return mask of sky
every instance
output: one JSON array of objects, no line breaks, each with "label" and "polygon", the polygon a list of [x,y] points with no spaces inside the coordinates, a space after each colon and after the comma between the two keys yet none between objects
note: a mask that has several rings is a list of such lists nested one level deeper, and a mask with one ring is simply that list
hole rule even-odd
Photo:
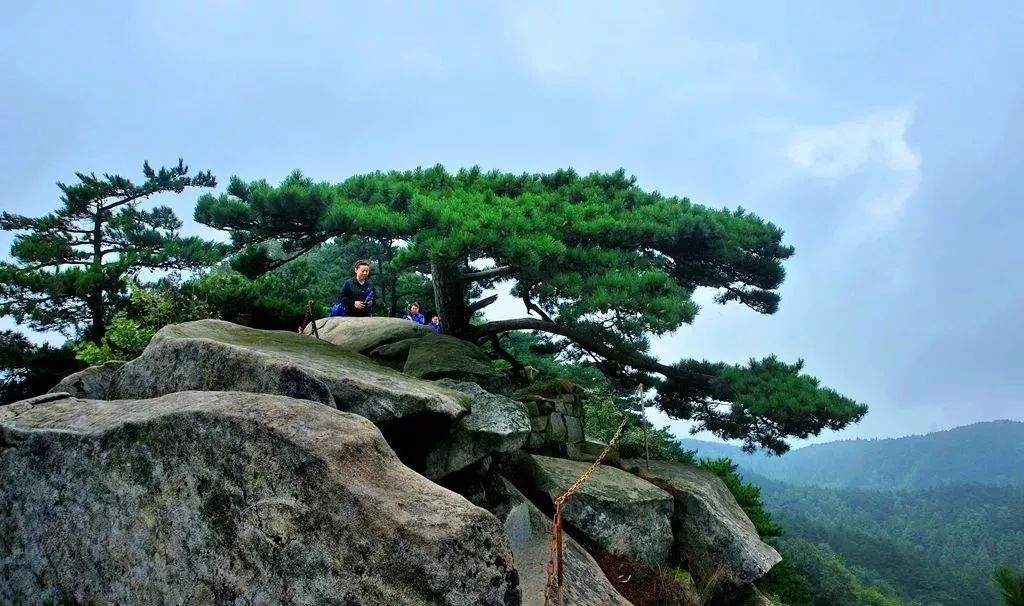
[{"label": "sky", "polygon": [[[806,372],[872,409],[861,423],[817,440],[902,436],[995,419],[1024,420],[1024,206],[1016,179],[1024,176],[1020,142],[1024,137],[1024,4],[1019,2],[785,3],[593,2],[375,3],[184,0],[177,2],[4,3],[0,45],[0,209],[36,216],[57,208],[57,181],[73,182],[75,171],[141,176],[141,163],[172,164],[181,156],[195,170],[211,169],[224,185],[232,175],[278,182],[296,167],[317,180],[339,181],[356,173],[442,164],[451,170],[471,166],[520,173],[571,167],[582,173],[623,168],[644,187],[718,208],[742,206],[782,227],[797,253],[788,263],[779,313],[767,317],[735,304],[719,306],[699,292],[703,310],[694,323],[655,343],[654,351],[664,362],[689,357],[740,363],[776,352],[785,361],[806,360]],[[158,200],[175,208],[189,234],[213,235],[190,220],[198,192]],[[0,251],[9,249],[11,234],[0,234]],[[521,311],[499,306],[495,312],[520,315]]]}]

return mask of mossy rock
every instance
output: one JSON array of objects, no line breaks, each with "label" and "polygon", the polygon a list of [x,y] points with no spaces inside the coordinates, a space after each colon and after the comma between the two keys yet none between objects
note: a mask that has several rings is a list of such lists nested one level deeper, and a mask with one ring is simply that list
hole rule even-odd
[{"label": "mossy rock", "polygon": [[572,380],[564,378],[553,378],[534,382],[528,387],[518,392],[525,395],[535,395],[547,397],[576,393],[578,390],[577,386]]},{"label": "mossy rock", "polygon": [[[349,351],[366,354],[381,346],[409,339],[436,336],[432,329],[404,319],[377,317],[365,318],[334,317],[316,320],[318,338]],[[312,326],[306,328],[305,334],[312,334]]]},{"label": "mossy rock", "polygon": [[423,338],[411,340],[403,372],[417,378],[432,380],[447,379],[472,382],[493,393],[507,393],[511,387],[505,377],[493,369],[487,356],[477,347],[471,343],[449,336],[432,334]]}]

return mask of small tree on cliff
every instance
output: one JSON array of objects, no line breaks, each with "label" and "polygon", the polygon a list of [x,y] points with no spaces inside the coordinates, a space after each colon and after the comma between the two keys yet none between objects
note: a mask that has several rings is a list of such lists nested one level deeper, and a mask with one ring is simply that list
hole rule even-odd
[{"label": "small tree on cliff", "polygon": [[155,194],[166,192],[181,193],[186,187],[215,187],[216,180],[208,171],[189,176],[189,170],[180,159],[176,166],[155,171],[146,162],[143,167],[145,181],[138,185],[119,175],[75,174],[80,182],[73,185],[57,184],[63,193],[59,210],[41,217],[33,218],[3,212],[0,216],[0,230],[30,232],[16,236],[10,252],[16,263],[0,262],[0,315],[10,315],[38,330],[57,330],[67,335],[80,330],[90,342],[100,343],[120,299],[127,290],[126,278],[135,276],[143,269],[190,269],[209,265],[222,259],[228,251],[226,246],[207,242],[195,237],[183,238],[176,233],[182,225],[169,207],[161,206],[146,211],[139,208],[141,201]]},{"label": "small tree on cliff", "polygon": [[[237,247],[250,247],[269,238],[284,239],[295,256],[334,236],[346,234],[404,242],[392,261],[395,266],[429,274],[446,332],[463,339],[500,346],[500,335],[516,330],[538,331],[555,336],[563,356],[592,359],[611,377],[656,388],[660,408],[673,417],[691,420],[725,438],[741,438],[749,451],[759,446],[780,454],[788,449],[785,438],[814,435],[824,428],[839,429],[863,417],[868,408],[819,385],[815,378],[801,374],[802,362],[787,364],[771,357],[742,366],[694,360],[665,364],[648,354],[649,337],[666,334],[693,320],[699,309],[691,297],[698,286],[716,289],[718,303],[736,301],[766,315],[776,312],[784,271],[781,263],[793,253],[777,227],[743,210],[713,210],[679,198],[643,191],[623,172],[582,176],[569,169],[535,176],[464,170],[454,175],[439,168],[355,176],[339,184],[315,183],[295,172],[276,188],[264,181],[245,183],[235,177],[225,195],[204,195],[196,205],[196,220],[230,233]],[[472,324],[471,317],[496,299],[472,300],[485,288],[507,280],[524,306],[523,317]],[[257,248],[246,256],[250,274],[261,263],[261,254]]]}]

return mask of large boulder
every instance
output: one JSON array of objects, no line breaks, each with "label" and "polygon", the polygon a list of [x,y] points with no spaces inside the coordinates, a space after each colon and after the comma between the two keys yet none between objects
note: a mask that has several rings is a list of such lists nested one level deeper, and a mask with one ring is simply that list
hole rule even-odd
[{"label": "large boulder", "polygon": [[112,399],[110,391],[119,369],[124,365],[124,361],[111,361],[100,365],[92,366],[64,378],[57,386],[50,390],[50,393],[68,393],[76,397],[95,399]]},{"label": "large boulder", "polygon": [[[349,351],[360,353],[411,376],[431,380],[446,378],[476,383],[491,392],[506,392],[510,387],[507,379],[495,370],[481,350],[471,343],[446,335],[437,335],[431,329],[408,320],[381,317],[367,318],[334,317],[316,321],[317,333],[320,338]],[[312,326],[306,326],[306,334],[312,333]]]},{"label": "large boulder", "polygon": [[[583,486],[563,504],[563,518],[597,547],[650,565],[660,565],[669,562],[673,544],[672,518],[673,512],[673,497],[662,489],[634,475],[616,468],[602,465],[598,467]],[[552,507],[555,500],[589,468],[587,463],[538,455],[523,454],[507,457],[504,466],[511,481],[525,493],[535,499],[544,499],[547,506]]]},{"label": "large boulder", "polygon": [[253,329],[218,320],[200,320],[165,327],[158,332],[140,357],[110,371],[91,368],[66,378],[51,391],[68,391],[78,397],[97,399],[128,399],[149,398],[178,391],[195,390],[230,390],[283,395],[320,402],[385,425],[410,416],[424,427],[445,427],[468,412],[466,397],[427,381],[422,381],[382,367],[366,358],[325,341],[289,332]]},{"label": "large boulder", "polygon": [[[416,339],[429,336],[436,336],[432,329],[408,320],[384,317],[359,318],[351,317],[329,317],[315,321],[318,337],[343,349],[357,353],[368,354],[377,347],[410,339]],[[313,325],[307,325],[304,330],[305,334],[313,334]]]},{"label": "large boulder", "polygon": [[471,413],[459,420],[452,433],[434,447],[427,455],[423,470],[424,475],[433,479],[441,478],[477,462],[494,453],[508,453],[516,451],[523,447],[530,432],[530,421],[524,404],[499,395],[489,393],[474,383],[460,382],[444,379],[437,383],[470,396]]},{"label": "large boulder", "polygon": [[405,374],[424,379],[435,380],[446,378],[461,381],[473,382],[492,392],[505,392],[510,391],[507,379],[495,370],[488,359],[479,348],[468,342],[450,336],[432,334],[411,341],[402,370]]},{"label": "large boulder", "polygon": [[68,398],[18,405],[0,421],[0,604],[89,603],[138,604],[398,604],[501,605],[521,602],[512,553],[503,526],[493,515],[403,466],[371,422],[313,402],[277,396],[235,392],[180,392],[149,400],[93,401]]},{"label": "large boulder", "polygon": [[672,493],[676,502],[676,514],[675,518],[677,557],[692,570],[721,570],[723,584],[735,587],[747,586],[763,576],[776,564],[781,561],[781,557],[772,547],[761,541],[754,526],[721,479],[710,472],[690,465],[664,461],[650,461],[650,470],[642,460],[623,460],[623,467],[651,480]]},{"label": "large boulder", "polygon": [[[550,516],[543,513],[509,482],[499,476],[489,497],[498,503],[491,510],[503,523],[510,542],[519,576],[523,606],[543,606],[553,526]],[[568,534],[563,534],[563,564],[564,576],[563,591],[566,604],[578,606],[629,606],[630,602],[616,591],[596,562],[585,549]]]}]

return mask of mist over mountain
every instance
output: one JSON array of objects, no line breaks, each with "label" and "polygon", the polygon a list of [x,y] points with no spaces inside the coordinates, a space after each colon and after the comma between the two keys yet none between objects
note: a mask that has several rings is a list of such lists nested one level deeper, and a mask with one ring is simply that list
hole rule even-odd
[{"label": "mist over mountain", "polygon": [[730,457],[745,471],[788,482],[821,486],[892,490],[908,490],[966,484],[1005,486],[1024,486],[1024,422],[1002,420],[978,423],[935,433],[888,439],[864,439],[840,441],[813,445],[792,451],[780,457],[771,457],[760,453],[749,455],[732,445],[683,439],[684,448],[696,450],[700,458]]}]

